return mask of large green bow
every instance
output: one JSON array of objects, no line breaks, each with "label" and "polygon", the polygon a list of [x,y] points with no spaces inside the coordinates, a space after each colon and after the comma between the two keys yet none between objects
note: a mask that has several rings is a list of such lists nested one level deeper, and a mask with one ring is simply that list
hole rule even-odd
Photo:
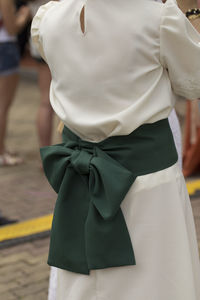
[{"label": "large green bow", "polygon": [[58,198],[56,203],[52,228],[48,263],[63,269],[85,274],[89,274],[89,270],[96,269],[100,269],[117,266],[132,265],[136,264],[131,241],[120,205],[135,179],[134,174],[124,167],[104,151],[99,144],[86,142],[79,139],[56,145],[42,148],[41,153],[45,173],[51,185],[58,194]]}]

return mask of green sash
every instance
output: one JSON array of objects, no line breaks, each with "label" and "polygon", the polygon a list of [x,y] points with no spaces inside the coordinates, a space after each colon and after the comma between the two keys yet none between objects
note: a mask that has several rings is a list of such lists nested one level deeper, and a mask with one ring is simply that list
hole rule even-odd
[{"label": "green sash", "polygon": [[83,274],[89,274],[90,270],[129,265],[135,265],[136,261],[129,234],[120,205],[137,176],[148,174],[165,169],[176,163],[178,158],[172,134],[167,119],[151,124],[143,125],[127,136],[114,136],[98,143],[87,142],[81,139],[65,127],[63,131],[63,143],[42,148],[41,153],[45,173],[51,185],[58,194],[58,198],[56,203],[52,227],[48,264],[59,268]]}]

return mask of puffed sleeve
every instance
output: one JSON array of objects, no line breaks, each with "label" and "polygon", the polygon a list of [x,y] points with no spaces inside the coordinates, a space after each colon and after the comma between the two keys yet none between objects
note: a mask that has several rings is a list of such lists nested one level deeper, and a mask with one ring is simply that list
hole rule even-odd
[{"label": "puffed sleeve", "polygon": [[42,37],[40,33],[40,28],[42,21],[44,17],[48,11],[50,9],[59,3],[55,1],[50,1],[46,4],[41,6],[40,7],[37,12],[32,21],[31,30],[31,36],[33,43],[40,54],[45,61],[45,56],[42,43]]},{"label": "puffed sleeve", "polygon": [[200,35],[178,7],[174,0],[168,0],[163,6],[160,33],[160,57],[162,65],[168,70],[168,72],[172,87],[175,93],[185,98],[192,99],[200,98]]}]

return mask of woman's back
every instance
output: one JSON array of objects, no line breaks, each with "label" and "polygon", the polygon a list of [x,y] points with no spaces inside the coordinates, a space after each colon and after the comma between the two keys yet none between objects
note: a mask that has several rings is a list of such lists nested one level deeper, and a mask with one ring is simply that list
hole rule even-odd
[{"label": "woman's back", "polygon": [[[168,5],[145,0],[138,1],[129,0],[108,1],[104,0],[86,1],[67,0],[60,3],[51,2],[40,9],[32,25],[32,31],[36,41],[42,41],[44,49],[39,48],[47,60],[52,73],[51,102],[56,112],[66,125],[84,139],[98,141],[113,135],[128,134],[144,123],[151,123],[168,116],[175,102],[175,98],[170,85],[170,79],[172,79],[172,85],[183,97],[188,88],[179,86],[185,75],[179,67],[185,59],[187,53],[182,53],[182,58],[178,57],[181,45],[171,44],[170,38],[177,38],[182,41],[183,29],[187,29],[188,24],[185,24],[185,17],[177,7],[173,0],[168,1]],[[85,5],[85,33],[82,32],[80,21],[80,14]],[[194,71],[195,81],[197,88],[193,97],[200,94],[199,82]],[[177,26],[176,32],[171,32],[170,21],[174,21]],[[197,48],[195,44],[192,55],[197,57]],[[171,59],[170,64],[166,66],[168,59],[165,55]],[[198,40],[197,34],[194,30],[193,36]],[[40,33],[37,27],[40,22]],[[195,57],[192,66],[196,63]],[[178,70],[178,75],[173,68]],[[182,48],[181,51],[188,51]]]}]

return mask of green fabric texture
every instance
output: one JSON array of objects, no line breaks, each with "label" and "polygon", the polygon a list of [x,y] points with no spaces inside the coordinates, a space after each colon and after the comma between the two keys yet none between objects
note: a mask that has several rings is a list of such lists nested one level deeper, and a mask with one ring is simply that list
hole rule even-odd
[{"label": "green fabric texture", "polygon": [[120,206],[130,188],[137,176],[151,173],[165,169],[177,162],[178,157],[168,120],[164,119],[155,123],[143,125],[128,135],[110,137],[99,143],[88,142],[81,139],[65,126],[63,132],[63,143],[47,147],[41,148],[41,156],[45,173],[52,187],[58,194],[52,226],[48,263],[52,266],[83,274],[89,274],[90,270],[130,265],[135,265],[136,261],[131,241],[124,217]]}]

